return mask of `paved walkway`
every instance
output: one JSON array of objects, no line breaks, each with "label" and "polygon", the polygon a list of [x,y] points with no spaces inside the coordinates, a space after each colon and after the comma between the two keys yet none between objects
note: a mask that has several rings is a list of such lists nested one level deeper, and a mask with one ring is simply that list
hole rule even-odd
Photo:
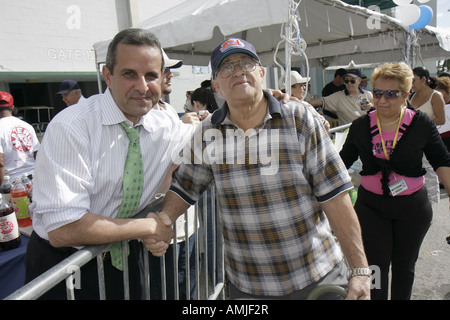
[{"label": "paved walkway", "polygon": [[434,214],[433,221],[420,250],[419,257],[416,265],[415,280],[412,296],[412,300],[450,300],[450,245],[444,240],[450,233],[450,203],[445,190],[441,189],[441,200],[439,204],[433,206]]}]

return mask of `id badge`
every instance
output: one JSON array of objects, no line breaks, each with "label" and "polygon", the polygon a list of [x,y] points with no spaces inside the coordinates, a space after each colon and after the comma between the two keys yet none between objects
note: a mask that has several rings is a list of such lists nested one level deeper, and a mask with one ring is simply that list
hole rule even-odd
[{"label": "id badge", "polygon": [[392,196],[395,196],[408,189],[408,187],[404,179],[401,179],[401,180],[390,185],[389,186]]}]

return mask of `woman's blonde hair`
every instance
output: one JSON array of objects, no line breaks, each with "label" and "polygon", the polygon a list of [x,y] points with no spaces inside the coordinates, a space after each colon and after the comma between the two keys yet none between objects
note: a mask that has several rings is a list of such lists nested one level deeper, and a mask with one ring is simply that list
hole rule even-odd
[{"label": "woman's blonde hair", "polygon": [[390,63],[384,64],[376,68],[372,74],[370,80],[372,88],[375,88],[375,83],[378,78],[385,79],[391,79],[399,81],[399,89],[405,93],[408,93],[412,87],[413,73],[411,69],[405,62],[394,63],[394,64]]}]

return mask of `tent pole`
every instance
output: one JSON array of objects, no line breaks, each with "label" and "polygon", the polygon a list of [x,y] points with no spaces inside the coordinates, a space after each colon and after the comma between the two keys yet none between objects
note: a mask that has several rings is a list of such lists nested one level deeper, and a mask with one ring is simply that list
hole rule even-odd
[{"label": "tent pole", "polygon": [[406,64],[412,67],[410,59],[411,49],[411,31],[407,32],[406,45]]},{"label": "tent pole", "polygon": [[98,86],[99,93],[102,93],[103,92],[102,85],[102,76],[100,70],[100,63],[96,63],[97,74],[97,78]]},{"label": "tent pole", "polygon": [[290,55],[291,50],[291,46],[289,40],[290,34],[290,30],[291,30],[290,26],[286,26],[285,29],[286,38],[285,43],[285,89],[287,94],[291,95],[291,79],[290,75],[291,67],[291,53]]}]

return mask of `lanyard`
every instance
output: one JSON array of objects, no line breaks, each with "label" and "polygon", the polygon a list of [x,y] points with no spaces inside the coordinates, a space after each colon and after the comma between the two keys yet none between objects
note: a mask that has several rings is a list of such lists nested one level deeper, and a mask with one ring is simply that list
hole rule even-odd
[{"label": "lanyard", "polygon": [[[377,125],[378,127],[381,140],[383,151],[387,160],[390,160],[390,155],[388,154],[385,142],[382,136],[382,131],[380,122],[377,113]],[[393,143],[393,145],[392,149],[395,149],[397,142],[399,131],[400,126],[402,122],[405,111],[405,108],[402,108],[400,117],[397,128]]]}]

